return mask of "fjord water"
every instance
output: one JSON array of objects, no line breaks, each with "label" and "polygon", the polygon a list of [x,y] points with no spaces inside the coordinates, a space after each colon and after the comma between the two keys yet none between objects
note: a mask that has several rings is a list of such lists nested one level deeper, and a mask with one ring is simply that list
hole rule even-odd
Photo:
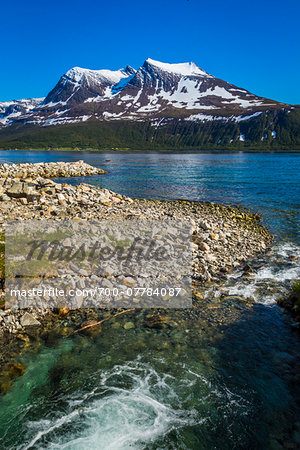
[{"label": "fjord water", "polygon": [[262,214],[264,223],[272,228],[274,234],[292,241],[300,240],[299,232],[300,164],[300,153],[275,153],[271,154],[257,153],[210,154],[164,153],[122,153],[76,152],[0,151],[0,161],[9,163],[34,162],[74,161],[81,159],[88,163],[105,169],[108,173],[104,176],[79,177],[66,180],[70,184],[77,184],[83,182],[93,184],[136,198],[175,199],[209,201],[242,205]]},{"label": "fjord water", "polygon": [[[129,448],[224,449],[280,449],[284,444],[293,449],[300,445],[298,357],[300,348],[299,335],[291,326],[290,317],[275,305],[276,298],[290,286],[291,281],[300,277],[298,262],[289,257],[299,255],[299,215],[300,154],[197,154],[60,152],[0,152],[1,162],[70,161],[80,159],[108,170],[106,175],[69,179],[68,183],[88,182],[137,198],[203,200],[243,205],[260,214],[264,222],[276,236],[271,254],[261,260],[254,277],[245,280],[238,272],[222,286],[228,294],[254,298],[256,303],[239,301],[230,296],[220,301],[218,289],[209,289],[196,315],[191,311],[169,311],[168,315],[174,326],[152,329],[145,327],[146,312],[142,311],[107,322],[99,334],[41,342],[38,350],[22,358],[28,370],[15,383],[11,391],[1,398],[0,412],[1,444],[2,448],[123,449]],[[126,330],[124,326],[127,321],[134,321],[135,328]]]}]

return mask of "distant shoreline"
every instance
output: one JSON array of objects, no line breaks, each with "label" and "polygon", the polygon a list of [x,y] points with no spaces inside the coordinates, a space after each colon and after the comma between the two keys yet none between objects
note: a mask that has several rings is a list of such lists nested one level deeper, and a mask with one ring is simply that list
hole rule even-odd
[{"label": "distant shoreline", "polygon": [[10,149],[4,148],[0,148],[0,153],[1,151],[8,152],[12,152],[16,151],[21,152],[50,152],[48,153],[57,152],[66,152],[83,153],[81,152],[90,153],[110,153],[110,152],[118,154],[119,153],[140,153],[145,154],[150,153],[185,154],[189,153],[218,154],[242,154],[246,153],[265,154],[279,154],[300,153],[300,148],[292,149],[253,149],[249,148],[240,150],[238,149],[234,150],[229,148],[220,150],[214,149],[199,149],[195,148],[173,149],[125,149],[119,148],[101,149],[95,148],[79,149],[69,147],[71,148],[57,148],[53,149],[37,148],[25,149],[20,148]]}]

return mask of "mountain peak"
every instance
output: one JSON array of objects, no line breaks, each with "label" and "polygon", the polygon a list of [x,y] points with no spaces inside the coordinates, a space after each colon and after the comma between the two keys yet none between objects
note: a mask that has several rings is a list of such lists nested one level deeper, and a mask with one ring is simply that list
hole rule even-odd
[{"label": "mountain peak", "polygon": [[226,120],[231,117],[255,117],[264,111],[272,109],[281,110],[285,105],[258,96],[206,73],[193,62],[179,63],[165,63],[148,58],[137,71],[130,66],[117,70],[109,70],[105,69],[97,70],[74,67],[64,74],[42,102],[38,100],[19,101],[0,103],[0,127],[5,127],[15,123],[33,123],[45,126],[80,122],[92,118],[99,121],[118,120],[130,120],[135,121],[146,120],[175,119],[197,121],[208,120],[215,117],[219,120]]},{"label": "mountain peak", "polygon": [[148,64],[157,68],[163,71],[180,75],[185,76],[199,76],[213,77],[208,74],[197,66],[194,62],[178,63],[169,64],[171,63],[165,63],[148,58],[145,62],[144,65]]},{"label": "mountain peak", "polygon": [[105,69],[95,70],[77,67],[74,67],[65,73],[64,77],[65,77],[74,82],[77,83],[81,81],[83,77],[103,80],[103,79],[108,81],[111,83],[117,83],[123,78],[127,77],[128,75],[127,71],[123,69],[115,70],[116,71]]},{"label": "mountain peak", "polygon": [[124,72],[128,74],[129,75],[134,75],[136,72],[136,70],[132,67],[129,65],[128,64],[124,70]]}]

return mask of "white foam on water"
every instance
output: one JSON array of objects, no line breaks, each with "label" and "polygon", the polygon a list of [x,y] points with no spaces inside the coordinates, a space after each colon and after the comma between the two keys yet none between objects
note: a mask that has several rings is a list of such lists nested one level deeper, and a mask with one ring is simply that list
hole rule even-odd
[{"label": "white foam on water", "polygon": [[295,255],[298,257],[300,257],[300,246],[298,246],[292,243],[288,242],[285,243],[280,245],[277,245],[275,248],[276,253],[280,256],[287,257],[288,257],[291,255]]},{"label": "white foam on water", "polygon": [[173,378],[167,374],[159,375],[151,366],[137,362],[121,365],[99,374],[99,385],[101,396],[95,389],[82,396],[76,394],[69,398],[67,411],[54,413],[51,420],[41,420],[27,424],[31,438],[22,449],[38,448],[73,449],[87,450],[91,449],[112,450],[121,449],[144,448],[145,444],[149,444],[164,436],[174,428],[179,429],[184,426],[200,423],[195,411],[183,409],[181,401],[172,386]]},{"label": "white foam on water", "polygon": [[[265,258],[265,265],[259,269],[249,277],[243,277],[243,271],[237,272],[229,276],[227,281],[221,290],[214,287],[210,289],[205,293],[207,298],[213,296],[218,297],[222,294],[233,296],[239,296],[266,305],[272,305],[276,304],[278,299],[283,296],[288,294],[293,282],[300,279],[300,247],[292,243],[286,242],[286,243],[274,245],[271,254]],[[295,259],[291,259],[292,255]]]}]

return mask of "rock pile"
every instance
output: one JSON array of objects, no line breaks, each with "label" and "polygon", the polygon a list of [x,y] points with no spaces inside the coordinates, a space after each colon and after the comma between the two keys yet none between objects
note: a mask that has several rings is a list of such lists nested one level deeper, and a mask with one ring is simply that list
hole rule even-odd
[{"label": "rock pile", "polygon": [[110,206],[114,203],[118,203],[127,197],[112,192],[106,189],[99,189],[90,185],[82,184],[76,187],[66,184],[56,183],[50,179],[39,177],[35,179],[24,179],[0,178],[0,201],[5,202],[9,202],[17,199],[17,203],[25,205],[29,203],[46,207],[51,206],[51,211],[52,215],[56,215],[56,204],[60,210],[69,205],[88,206],[92,206],[96,203],[100,203],[106,206]]},{"label": "rock pile", "polygon": [[[255,255],[266,251],[272,239],[271,234],[259,223],[259,217],[241,208],[208,203],[176,201],[135,200],[117,193],[86,184],[72,186],[65,184],[56,183],[48,178],[37,176],[28,177],[28,172],[17,179],[15,169],[7,168],[7,172],[3,172],[3,164],[0,168],[0,200],[0,231],[4,231],[5,222],[13,220],[41,219],[61,220],[65,219],[108,220],[185,220],[192,226],[193,234],[193,270],[194,278],[198,283],[216,282],[235,269],[244,265],[246,261]],[[0,329],[12,332],[16,332],[22,327],[21,318],[24,314],[14,314],[9,310],[0,312]],[[72,165],[77,167],[75,171],[79,176],[77,168],[81,167],[93,173],[92,167],[79,162]],[[59,165],[69,164],[68,174],[74,173],[70,163],[54,163],[57,170]],[[34,319],[38,320],[40,316],[34,314]],[[24,164],[19,166],[38,166]]]},{"label": "rock pile", "polygon": [[74,162],[61,162],[39,163],[10,164],[0,164],[0,178],[33,178],[42,177],[49,178],[72,177],[101,174],[106,173],[103,169],[97,168],[90,165],[81,160]]}]

